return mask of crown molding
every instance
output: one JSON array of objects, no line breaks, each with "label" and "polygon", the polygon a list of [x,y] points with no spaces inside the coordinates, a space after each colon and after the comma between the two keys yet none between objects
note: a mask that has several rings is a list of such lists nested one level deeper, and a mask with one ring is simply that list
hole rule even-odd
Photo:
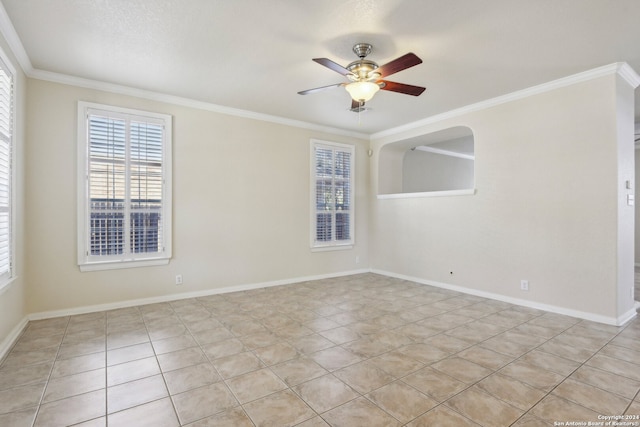
[{"label": "crown molding", "polygon": [[271,115],[244,110],[172,95],[110,83],[41,70],[33,69],[27,76],[31,78],[46,81],[129,96],[145,99],[224,114],[299,128],[316,131],[368,140],[370,135],[337,128]]},{"label": "crown molding", "polygon": [[622,63],[617,63],[618,67],[616,72],[631,86],[635,89],[640,85],[640,77],[636,71],[630,66],[625,62],[620,62]]},{"label": "crown molding", "polygon": [[506,103],[522,99],[579,83],[614,74],[619,74],[634,88],[640,84],[640,77],[626,62],[620,62],[607,65],[542,84],[476,103],[440,114],[428,117],[424,119],[393,128],[370,135],[370,140],[374,140],[386,137],[390,137],[447,119],[490,108]]},{"label": "crown molding", "polygon": [[[33,68],[19,40],[16,35],[18,46],[24,54],[30,70],[25,72],[30,78],[141,98],[208,111],[315,131],[362,139],[370,141],[380,138],[392,136],[443,120],[486,109],[546,92],[609,75],[618,74],[630,85],[635,88],[640,85],[640,76],[625,62],[610,64],[498,97],[483,101],[393,128],[372,134],[361,133],[297,120],[229,107],[202,101],[151,91],[63,74],[46,71]],[[3,26],[2,19],[2,13],[0,13],[0,26]],[[21,60],[20,65],[25,68]]]},{"label": "crown molding", "polygon": [[17,60],[24,73],[27,75],[33,71],[33,67],[24,47],[2,3],[0,1],[0,32],[6,41]]},{"label": "crown molding", "polygon": [[22,43],[2,3],[0,1],[0,33],[4,38],[26,76],[35,79],[125,95],[161,102],[229,115],[257,120],[320,132],[368,140],[370,135],[337,128],[245,110],[228,107],[206,102],[145,90],[57,73],[42,70],[34,68]]},{"label": "crown molding", "polygon": [[552,90],[616,73],[634,88],[640,86],[640,76],[625,62],[614,63],[498,97],[483,101],[410,123],[372,134],[361,133],[302,121],[219,105],[202,101],[119,85],[41,70],[34,68],[14,27],[0,0],[0,31],[27,77],[47,81],[125,95],[225,114],[320,132],[357,138],[371,141],[381,138],[395,135],[437,122],[472,112],[478,111]]}]

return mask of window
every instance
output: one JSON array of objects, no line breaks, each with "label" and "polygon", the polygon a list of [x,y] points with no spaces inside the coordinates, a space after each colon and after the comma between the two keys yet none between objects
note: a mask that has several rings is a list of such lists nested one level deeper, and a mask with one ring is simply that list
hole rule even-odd
[{"label": "window", "polygon": [[13,155],[14,103],[14,71],[9,62],[4,60],[4,55],[0,55],[0,66],[0,288],[4,287],[14,278],[13,261],[14,248],[13,237],[13,222],[14,218],[13,211]]},{"label": "window", "polygon": [[79,106],[79,198],[78,263],[82,271],[166,264],[171,256],[171,116],[81,102]]},{"label": "window", "polygon": [[312,248],[341,248],[350,247],[354,242],[354,230],[353,181],[354,147],[348,145],[312,140],[311,145],[312,169],[312,234],[311,238]]}]

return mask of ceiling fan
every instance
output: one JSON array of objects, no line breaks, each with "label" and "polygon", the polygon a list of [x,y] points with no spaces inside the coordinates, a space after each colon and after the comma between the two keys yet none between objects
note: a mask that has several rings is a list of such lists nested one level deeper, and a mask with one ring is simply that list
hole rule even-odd
[{"label": "ceiling fan", "polygon": [[356,112],[365,111],[364,104],[373,98],[376,92],[380,89],[419,97],[427,88],[384,80],[388,76],[398,72],[422,63],[422,60],[412,53],[408,53],[386,64],[380,66],[373,61],[364,58],[372,52],[372,45],[367,43],[359,43],[353,46],[353,51],[360,59],[355,61],[344,67],[326,58],[313,58],[314,61],[348,78],[349,82],[341,83],[301,91],[297,94],[304,95],[332,88],[343,87],[348,91],[352,99],[351,110]]}]

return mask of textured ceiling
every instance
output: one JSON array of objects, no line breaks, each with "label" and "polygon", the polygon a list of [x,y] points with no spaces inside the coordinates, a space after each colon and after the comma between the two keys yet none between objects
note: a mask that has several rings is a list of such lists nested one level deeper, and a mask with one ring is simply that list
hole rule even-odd
[{"label": "textured ceiling", "polygon": [[[640,72],[640,0],[627,0],[311,0],[1,0],[34,69],[168,94],[228,107],[369,134],[420,120],[440,113],[612,63],[626,62]],[[413,51],[424,63],[396,74],[390,80],[428,87],[420,98],[382,91],[367,105],[373,109],[360,115],[349,111],[350,99],[342,87],[301,97],[297,91],[342,82],[342,76],[311,61],[315,57],[327,57],[343,65],[357,59],[350,49],[358,41],[375,45],[369,58],[381,64]]]}]

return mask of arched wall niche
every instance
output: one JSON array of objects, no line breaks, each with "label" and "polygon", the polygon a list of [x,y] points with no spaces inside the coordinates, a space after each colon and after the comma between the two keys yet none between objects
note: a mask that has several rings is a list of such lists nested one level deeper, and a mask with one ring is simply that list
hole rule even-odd
[{"label": "arched wall niche", "polygon": [[387,144],[381,148],[379,155],[379,164],[378,197],[425,197],[441,195],[456,195],[473,194],[475,185],[474,173],[475,169],[475,152],[473,131],[468,126],[457,126]]}]

